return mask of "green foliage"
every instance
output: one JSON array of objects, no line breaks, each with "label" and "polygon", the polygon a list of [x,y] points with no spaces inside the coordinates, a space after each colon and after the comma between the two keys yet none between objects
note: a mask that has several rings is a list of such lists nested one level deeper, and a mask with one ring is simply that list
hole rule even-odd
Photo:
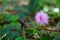
[{"label": "green foliage", "polygon": [[[47,13],[49,15],[49,21],[50,21],[50,18],[53,19],[54,21],[51,22],[52,25],[55,23],[55,19],[56,19],[56,21],[59,21],[56,23],[56,26],[53,28],[56,30],[60,29],[60,14],[58,13],[53,12],[53,9],[51,10],[49,9],[50,6],[52,6],[53,5],[54,6],[53,4],[53,1],[52,0],[29,0],[30,2],[29,2],[29,5],[23,5],[21,6],[21,5],[18,5],[18,3],[17,0],[12,0],[12,3],[9,0],[0,0],[0,2],[4,3],[2,5],[4,5],[4,7],[0,8],[2,12],[0,12],[1,14],[0,14],[0,40],[2,40],[2,38],[1,37],[5,34],[7,34],[7,35],[5,39],[7,39],[7,40],[24,40],[23,36],[22,36],[24,32],[23,32],[23,30],[25,31],[26,34],[25,35],[26,35],[26,37],[25,36],[26,40],[30,40],[30,39],[33,40],[34,39],[35,40],[36,39],[36,40],[53,40],[53,38],[57,40],[60,40],[60,33],[57,33],[55,31],[54,32],[52,31],[52,32],[47,32],[47,30],[46,29],[44,29],[44,26],[41,26],[41,25],[35,22],[34,17],[36,12],[36,13],[42,9],[43,9],[44,6],[46,6],[46,8],[48,8],[49,10]],[[16,10],[17,11],[17,14],[16,15],[10,15],[13,14],[11,13],[12,10]],[[55,7],[59,7],[60,8],[59,2],[60,3],[60,0],[57,0],[57,5],[55,6],[54,9]],[[38,36],[39,36],[39,38],[36,38],[34,37],[34,34],[36,34],[37,32]],[[52,26],[50,25],[50,23],[49,23],[49,26],[47,24],[46,27],[50,27],[51,26],[52,29],[51,30],[53,30]],[[18,19],[21,19],[22,21],[25,21],[20,23],[18,20]],[[50,5],[47,4],[45,3],[49,3]],[[7,23],[5,22],[6,21],[10,23]],[[31,20],[28,19],[31,18]],[[27,24],[27,27],[26,27],[26,24]],[[25,29],[22,29],[24,27]],[[3,13],[5,13],[4,15]],[[30,27],[28,27],[30,25]],[[10,11],[10,12],[7,12]],[[2,9],[4,9],[2,10]],[[32,38],[34,38],[32,39]],[[0,4],[1,5],[1,4]],[[48,6],[49,6],[49,7]],[[11,14],[10,14],[11,13]],[[33,20],[33,21],[32,20]],[[49,30],[48,30],[49,31]],[[44,35],[43,35],[44,34]],[[42,35],[42,36],[41,35]],[[41,36],[41,37],[40,36]]]},{"label": "green foliage", "polygon": [[23,40],[23,37],[19,37],[14,40]]},{"label": "green foliage", "polygon": [[57,0],[57,3],[60,3],[60,0]]},{"label": "green foliage", "polygon": [[43,35],[41,38],[41,40],[54,40],[48,35]]},{"label": "green foliage", "polygon": [[60,33],[57,33],[55,37],[56,40],[60,40]]},{"label": "green foliage", "polygon": [[11,16],[12,15],[6,14],[4,16],[4,20],[10,21],[11,19],[10,20]]},{"label": "green foliage", "polygon": [[35,12],[39,11],[40,7],[39,2],[41,1],[39,0],[30,0],[30,8],[29,9],[31,13],[37,13]]},{"label": "green foliage", "polygon": [[10,21],[14,21],[18,20],[19,16],[17,15],[11,16],[13,15],[7,14],[5,15],[4,16],[4,20]]},{"label": "green foliage", "polygon": [[11,20],[14,21],[15,21],[20,17],[17,15],[13,15],[15,16],[12,16]]},{"label": "green foliage", "polygon": [[50,36],[54,37],[56,33],[57,32],[51,32]]},{"label": "green foliage", "polygon": [[1,40],[2,40],[1,36],[0,39]]}]

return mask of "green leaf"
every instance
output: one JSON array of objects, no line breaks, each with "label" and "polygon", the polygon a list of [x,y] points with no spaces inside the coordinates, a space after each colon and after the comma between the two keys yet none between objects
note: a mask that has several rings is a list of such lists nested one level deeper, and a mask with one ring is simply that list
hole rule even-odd
[{"label": "green leaf", "polygon": [[56,32],[51,32],[50,36],[55,36]]},{"label": "green leaf", "polygon": [[57,33],[55,37],[56,40],[60,40],[60,33]]},{"label": "green leaf", "polygon": [[11,22],[10,27],[11,25],[13,29],[14,28],[18,30],[22,29],[21,28],[21,24],[17,21],[13,22]]},{"label": "green leaf", "polygon": [[7,24],[4,24],[3,27],[4,29],[7,28]]},{"label": "green leaf", "polygon": [[43,35],[41,38],[41,40],[52,40],[52,38],[48,35]]},{"label": "green leaf", "polygon": [[14,40],[23,40],[23,37],[19,37]]},{"label": "green leaf", "polygon": [[15,21],[20,17],[17,15],[13,15],[15,16],[12,16],[11,20],[14,21]]},{"label": "green leaf", "polygon": [[15,15],[13,16],[9,14],[5,14],[7,15],[4,15],[4,20],[11,21],[16,21],[19,17],[19,15]]},{"label": "green leaf", "polygon": [[57,0],[57,3],[60,3],[60,0]]},{"label": "green leaf", "polygon": [[0,40],[2,40],[2,37],[0,37]]},{"label": "green leaf", "polygon": [[8,13],[9,14],[5,14],[4,16],[4,20],[10,21],[12,16]]},{"label": "green leaf", "polygon": [[7,6],[11,5],[10,4],[10,2],[6,1],[3,3]]}]

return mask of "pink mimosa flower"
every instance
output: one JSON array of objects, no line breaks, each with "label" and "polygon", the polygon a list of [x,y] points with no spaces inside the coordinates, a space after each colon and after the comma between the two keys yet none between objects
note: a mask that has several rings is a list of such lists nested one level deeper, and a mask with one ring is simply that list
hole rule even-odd
[{"label": "pink mimosa flower", "polygon": [[43,25],[48,24],[48,20],[49,18],[47,14],[42,11],[38,12],[35,16],[35,18],[36,22],[40,24],[41,25]]}]

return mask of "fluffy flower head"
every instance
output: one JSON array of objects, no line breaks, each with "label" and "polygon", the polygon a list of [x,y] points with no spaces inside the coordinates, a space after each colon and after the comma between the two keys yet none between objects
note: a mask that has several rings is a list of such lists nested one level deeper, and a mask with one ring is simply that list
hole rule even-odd
[{"label": "fluffy flower head", "polygon": [[47,14],[42,11],[41,11],[37,13],[36,13],[35,17],[35,21],[41,25],[43,25],[48,24],[48,20],[49,18]]}]

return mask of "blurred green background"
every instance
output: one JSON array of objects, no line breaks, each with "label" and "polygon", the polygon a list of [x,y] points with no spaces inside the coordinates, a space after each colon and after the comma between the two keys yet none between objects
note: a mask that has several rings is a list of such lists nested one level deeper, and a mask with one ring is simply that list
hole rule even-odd
[{"label": "blurred green background", "polygon": [[[60,40],[60,0],[0,0],[0,40]],[[49,21],[48,25],[44,25],[46,26],[44,30],[44,26],[43,28],[39,23],[38,25],[35,21],[35,14],[40,11],[41,10],[42,10],[48,14],[49,16]]]}]

